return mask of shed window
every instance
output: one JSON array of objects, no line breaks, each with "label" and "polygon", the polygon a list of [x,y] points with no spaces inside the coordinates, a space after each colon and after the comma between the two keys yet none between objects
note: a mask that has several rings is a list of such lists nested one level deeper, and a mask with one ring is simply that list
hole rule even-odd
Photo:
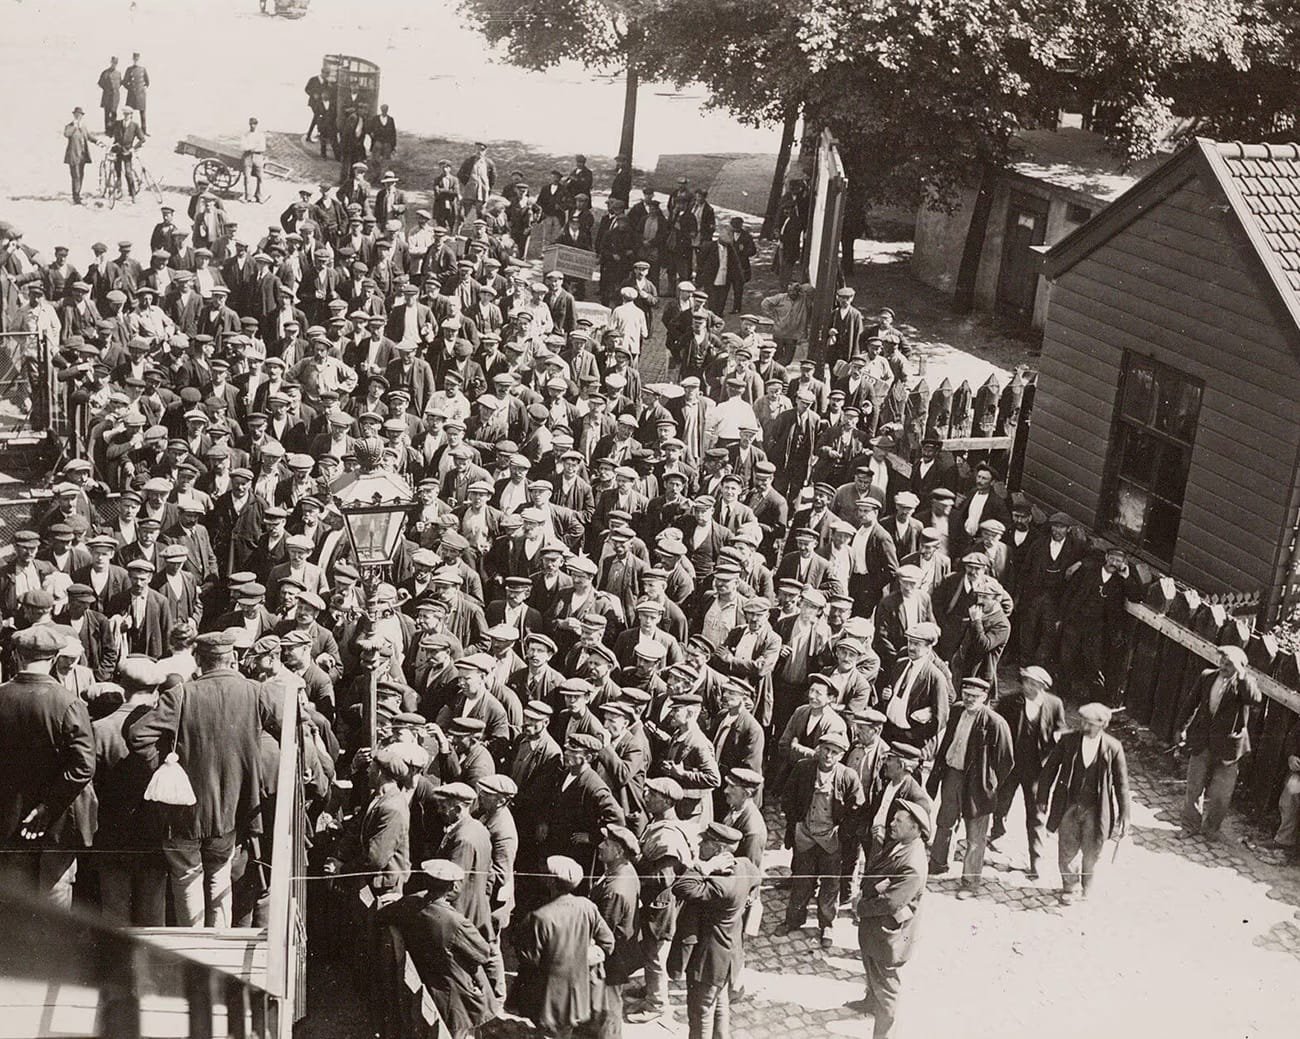
[{"label": "shed window", "polygon": [[1203,383],[1177,370],[1126,351],[1107,465],[1108,478],[1102,502],[1102,526],[1122,541],[1166,563],[1173,558],[1203,391]]}]

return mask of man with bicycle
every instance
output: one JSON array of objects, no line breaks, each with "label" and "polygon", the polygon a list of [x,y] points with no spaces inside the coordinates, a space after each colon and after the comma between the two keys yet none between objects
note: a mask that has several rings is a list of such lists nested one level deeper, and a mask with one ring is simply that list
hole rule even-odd
[{"label": "man with bicycle", "polygon": [[110,152],[119,186],[125,185],[133,202],[135,201],[138,188],[138,182],[133,160],[135,152],[143,145],[145,138],[133,108],[128,107],[123,109],[123,117],[114,127]]}]

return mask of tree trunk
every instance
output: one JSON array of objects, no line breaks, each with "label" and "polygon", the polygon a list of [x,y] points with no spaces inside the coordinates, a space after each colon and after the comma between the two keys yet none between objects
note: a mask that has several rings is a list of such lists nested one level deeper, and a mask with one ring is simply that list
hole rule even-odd
[{"label": "tree trunk", "polygon": [[991,213],[997,170],[992,164],[986,164],[981,172],[981,179],[972,211],[954,291],[953,308],[960,313],[968,313],[974,309],[977,277],[985,238]]},{"label": "tree trunk", "polygon": [[784,120],[781,140],[770,192],[760,237],[771,239],[776,231],[776,223],[783,192],[785,177],[792,151],[799,114],[798,106],[792,105],[787,108]]},{"label": "tree trunk", "polygon": [[628,25],[626,40],[627,61],[625,75],[625,98],[619,152],[626,160],[628,169],[632,170],[639,77],[637,57],[640,38],[640,27],[634,18]]}]

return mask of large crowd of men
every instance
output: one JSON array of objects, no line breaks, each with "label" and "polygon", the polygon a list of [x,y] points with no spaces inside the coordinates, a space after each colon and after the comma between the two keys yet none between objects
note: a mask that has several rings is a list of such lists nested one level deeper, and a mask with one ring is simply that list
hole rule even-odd
[{"label": "large crowd of men", "polygon": [[[926,440],[909,470],[898,463],[896,431],[874,411],[880,384],[910,375],[909,347],[887,309],[873,322],[841,289],[828,343],[807,342],[807,287],[796,281],[728,330],[714,237],[601,271],[599,293],[618,306],[590,319],[561,272],[537,272],[508,249],[464,191],[406,225],[391,172],[374,191],[360,166],[343,186],[303,193],[267,230],[238,228],[212,192],[197,192],[183,223],[166,207],[149,243],[41,258],[12,226],[0,228],[7,316],[48,344],[59,370],[55,402],[76,430],[47,507],[15,534],[0,573],[0,797],[3,883],[92,904],[121,924],[225,927],[264,915],[265,833],[285,695],[303,708],[316,872],[340,887],[368,886],[399,929],[453,1036],[466,1035],[506,1008],[560,1037],[581,1026],[603,1036],[674,1011],[670,979],[683,976],[691,1039],[729,1036],[730,1002],[744,996],[744,939],[759,932],[768,819],[780,819],[793,858],[781,933],[804,928],[813,904],[822,946],[842,911],[856,916],[875,1036],[889,1036],[927,878],[948,872],[959,823],[965,830],[959,897],[978,897],[986,849],[1002,837],[1017,791],[1024,801],[1031,878],[1038,876],[1045,832],[1057,833],[1063,903],[1091,892],[1105,841],[1124,836],[1129,798],[1123,747],[1106,731],[1115,701],[1109,671],[1137,581],[1121,551],[1094,553],[1063,513],[1037,524],[1030,501],[1000,494],[995,468]],[[1187,727],[1203,758],[1186,825],[1216,829],[1236,772],[1219,745],[1259,695],[1227,652]],[[387,468],[413,492],[403,537],[382,581],[359,569],[334,490],[354,469]],[[645,383],[636,363],[652,337],[666,345],[675,381]],[[193,788],[190,808],[167,799],[178,766]],[[586,212],[579,197],[554,214],[560,228]],[[1080,730],[1069,733],[1063,697],[1082,703]],[[489,177],[482,148],[464,169]]]}]

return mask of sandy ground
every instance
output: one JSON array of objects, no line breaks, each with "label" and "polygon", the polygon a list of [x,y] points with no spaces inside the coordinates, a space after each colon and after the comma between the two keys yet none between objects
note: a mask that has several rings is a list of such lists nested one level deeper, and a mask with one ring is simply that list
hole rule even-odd
[{"label": "sandy ground", "polygon": [[[5,121],[11,139],[23,142],[23,149],[6,157],[0,190],[13,201],[5,210],[13,217],[37,216],[27,203],[57,198],[69,191],[60,132],[75,104],[86,108],[88,125],[102,127],[96,81],[111,54],[125,67],[138,49],[151,76],[148,110],[151,137],[143,158],[166,185],[188,185],[190,162],[170,153],[183,136],[231,137],[243,132],[248,115],[257,115],[268,132],[302,132],[309,121],[302,87],[325,53],[342,52],[370,59],[381,67],[381,89],[401,132],[462,140],[513,141],[567,158],[576,150],[612,155],[617,146],[623,93],[620,81],[568,65],[544,74],[518,71],[486,51],[482,39],[461,22],[453,3],[410,0],[369,0],[363,6],[343,0],[315,0],[306,18],[297,21],[261,16],[256,0],[6,0],[4,40],[0,41],[0,91],[13,100]],[[646,85],[640,95],[636,165],[653,170],[661,151],[776,152],[777,134],[740,126],[722,114],[702,111],[703,93]],[[43,213],[39,223],[76,240],[92,221],[80,214],[67,222]],[[122,218],[115,215],[109,225],[122,237]],[[91,229],[86,244],[102,235]]]}]

